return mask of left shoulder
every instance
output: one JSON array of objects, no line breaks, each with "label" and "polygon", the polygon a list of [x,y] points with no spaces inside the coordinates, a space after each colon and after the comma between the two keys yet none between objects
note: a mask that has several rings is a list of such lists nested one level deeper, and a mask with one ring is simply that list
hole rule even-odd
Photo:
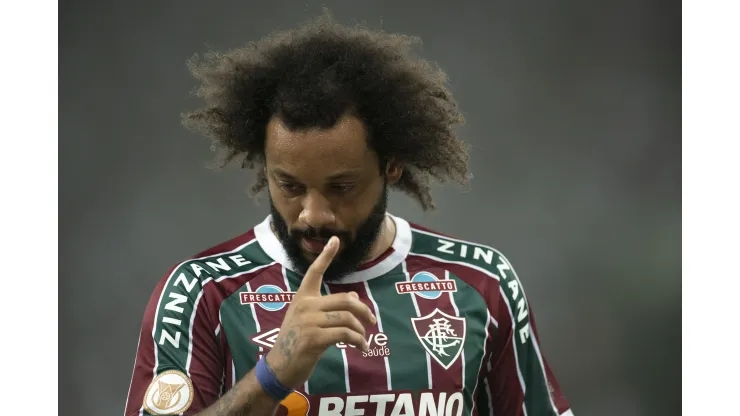
[{"label": "left shoulder", "polygon": [[496,280],[512,278],[517,278],[511,264],[505,256],[497,249],[487,245],[459,238],[432,230],[414,223],[409,223],[412,237],[411,249],[409,254],[425,257],[429,259],[447,263],[464,265],[489,275]]}]

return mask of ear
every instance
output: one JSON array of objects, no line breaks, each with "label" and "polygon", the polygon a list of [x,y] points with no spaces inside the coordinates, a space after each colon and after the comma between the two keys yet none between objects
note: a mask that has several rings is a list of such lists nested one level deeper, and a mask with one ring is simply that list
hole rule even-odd
[{"label": "ear", "polygon": [[397,182],[401,177],[403,173],[403,165],[397,162],[390,160],[386,165],[386,174],[387,184],[391,185]]}]

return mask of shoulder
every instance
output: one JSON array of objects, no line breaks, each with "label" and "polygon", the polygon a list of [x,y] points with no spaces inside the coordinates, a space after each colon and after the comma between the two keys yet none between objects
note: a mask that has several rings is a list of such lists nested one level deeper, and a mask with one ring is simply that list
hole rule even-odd
[{"label": "shoulder", "polygon": [[490,246],[449,236],[414,224],[410,224],[412,235],[412,246],[409,256],[420,258],[427,262],[449,270],[454,273],[456,277],[477,290],[491,305],[495,319],[499,320],[510,317],[512,322],[516,319],[516,327],[528,325],[529,307],[524,289],[513,267],[507,258],[498,250]]},{"label": "shoulder", "polygon": [[196,279],[204,284],[211,280],[219,281],[228,277],[234,277],[241,274],[252,272],[270,265],[275,262],[264,252],[255,235],[254,228],[229,240],[202,251],[180,262],[170,269],[169,276],[177,278],[181,274],[188,278]]},{"label": "shoulder", "polygon": [[485,275],[496,282],[509,277],[516,277],[512,266],[507,258],[497,249],[488,245],[460,238],[444,233],[438,232],[414,223],[409,223],[412,236],[412,243],[410,255],[422,257],[434,262],[458,265],[462,267]]},{"label": "shoulder", "polygon": [[275,263],[262,249],[255,235],[255,229],[246,232],[191,256],[174,265],[161,277],[155,293],[165,298],[172,296],[190,298],[194,300],[206,285],[221,285],[238,279],[233,278],[249,275],[253,275]]}]

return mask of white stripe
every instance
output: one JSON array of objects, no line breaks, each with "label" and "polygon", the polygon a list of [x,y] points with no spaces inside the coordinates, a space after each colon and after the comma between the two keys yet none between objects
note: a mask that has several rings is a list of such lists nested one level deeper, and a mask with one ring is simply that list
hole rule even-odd
[{"label": "white stripe", "polygon": [[[489,313],[488,315],[485,327],[485,334],[483,346],[483,352],[480,363],[478,368],[485,370],[485,366],[484,362],[486,354],[487,339],[489,334],[488,329],[491,323],[490,319],[491,317]],[[473,403],[471,407],[471,416],[473,415],[473,412],[476,405],[476,393],[478,381],[478,378],[476,378],[476,382],[472,391]]]},{"label": "white stripe", "polygon": [[[431,359],[429,354],[425,350],[425,355],[427,363],[428,384],[428,388],[431,389],[433,388],[433,380],[431,368]],[[413,294],[411,297],[416,313],[417,317],[421,317],[419,307],[415,296]],[[407,270],[406,260],[402,261],[402,269],[407,281],[410,281],[410,276]]]},{"label": "white stripe", "polygon": [[[284,265],[282,268],[282,273],[286,287],[287,291],[290,292],[292,291],[291,288],[287,274],[287,270],[288,270]],[[307,379],[304,383],[304,390],[306,395],[310,394],[309,393],[308,386],[308,381]]]},{"label": "white stripe", "polygon": [[290,285],[289,280],[287,276],[287,270],[285,266],[281,265],[282,267],[281,269],[283,277],[286,287],[287,291],[290,292],[292,291]]},{"label": "white stripe", "polygon": [[478,266],[464,262],[455,261],[443,259],[432,255],[410,252],[409,251],[409,255],[427,258],[433,260],[444,263],[460,265],[468,268],[476,270],[487,275],[491,277],[497,281],[499,281],[499,276],[498,276],[490,271],[482,268]]},{"label": "white stripe", "polygon": [[131,394],[131,390],[133,383],[134,376],[136,371],[136,364],[138,357],[139,348],[141,336],[141,331],[140,333],[137,342],[137,350],[136,348],[137,353],[136,353],[134,365],[132,373],[131,380],[124,410],[124,416],[125,416],[125,412],[128,407],[128,402]]},{"label": "white stripe", "polygon": [[[219,336],[221,328],[220,317],[219,319],[219,324],[218,324],[214,334],[217,338]],[[220,312],[219,310],[219,314],[220,316]]]},{"label": "white stripe", "polygon": [[492,322],[497,329],[499,325],[496,319],[489,313],[489,318]]},{"label": "white stripe", "polygon": [[[155,311],[155,315],[153,323],[152,335],[154,347],[154,353],[155,363],[152,372],[152,380],[156,377],[159,363],[158,360],[158,347],[156,339],[156,331],[158,324],[158,314],[163,297],[169,285],[170,281],[179,269],[184,265],[190,262],[219,256],[240,251],[249,245],[257,241],[257,239],[255,238],[246,243],[230,251],[223,252],[197,258],[189,259],[178,264],[173,270],[166,280],[159,298]],[[143,403],[139,413],[143,414]]]},{"label": "white stripe", "polygon": [[[351,392],[350,385],[348,367],[348,362],[346,353],[346,349],[342,348],[341,351],[342,356],[343,360],[344,372],[346,389],[346,393],[350,393]],[[324,286],[327,294],[331,294],[331,292],[327,284],[323,283]]]},{"label": "white stripe", "polygon": [[[464,392],[465,386],[465,366],[466,362],[465,360],[464,345],[465,341],[463,339],[463,345],[461,348],[461,357],[460,357],[462,364],[462,388]],[[455,312],[455,315],[459,317],[460,313],[458,308],[454,300],[453,292],[446,292],[449,294],[449,298],[452,306]],[[450,280],[449,271],[445,269],[445,279]]]},{"label": "white stripe", "polygon": [[[261,331],[261,327],[259,321],[257,317],[255,306],[255,302],[250,302],[249,304],[253,319],[255,323],[256,329],[255,333],[259,333]],[[253,292],[250,285],[250,282],[246,282],[246,287],[248,292]],[[259,350],[261,356],[263,349],[264,351],[263,346],[259,345]]]},{"label": "white stripe", "polygon": [[[493,394],[488,379],[488,377],[484,377],[484,383],[486,387],[486,391],[488,399],[488,405],[490,410],[489,412],[490,416],[494,416],[493,398]],[[488,374],[491,374],[492,369],[490,360],[493,355],[493,353],[492,353],[488,360],[487,367]]]},{"label": "white stripe", "polygon": [[[531,312],[529,303],[520,280],[512,264],[499,251],[499,255],[505,262],[509,266],[509,270],[513,273],[514,277],[519,285],[520,294],[525,302],[526,309],[530,315],[530,324],[529,326],[530,334],[542,372],[546,391],[550,402],[556,415],[558,411],[551,394],[549,390],[549,384],[544,363],[536,337],[534,333],[531,315]],[[510,313],[514,312],[507,300],[507,307],[509,305]],[[502,294],[506,300],[505,292],[501,291]]]},{"label": "white stripe", "polygon": [[[193,339],[192,335],[194,326],[194,322],[197,312],[198,305],[204,291],[202,289],[197,296],[193,307],[193,311],[189,325],[189,336],[188,353],[186,363],[186,371],[189,378],[191,375],[189,370],[192,359]],[[256,267],[248,271],[228,276],[222,276],[214,280],[218,283],[226,279],[233,278],[253,273],[273,265],[275,262],[269,264]],[[254,309],[254,303],[250,303],[254,319],[257,326],[257,333],[260,329]],[[203,287],[214,279],[210,279],[202,284]],[[250,292],[249,283],[247,283],[247,287]],[[263,349],[260,346],[260,351]]]},{"label": "white stripe", "polygon": [[[515,320],[512,309],[510,305],[507,297],[504,292],[502,287],[500,285],[499,287],[501,295],[507,306],[507,309],[511,318],[511,322],[513,335],[512,335],[511,339],[516,365],[518,377],[520,382],[523,394],[527,393],[526,392],[526,388],[524,380],[521,371],[519,362],[518,357],[516,341],[516,329]],[[526,408],[525,411],[526,414]]]},{"label": "white stripe", "polygon": [[[226,365],[228,365],[229,364],[225,362],[224,364],[222,378],[221,390],[221,395],[225,394],[225,387],[227,370]],[[217,330],[220,334],[221,322],[221,310],[219,307],[218,315],[218,319],[219,323],[217,329]],[[218,337],[218,334],[215,335]],[[222,348],[225,346],[221,346]]]},{"label": "white stripe", "polygon": [[[521,282],[514,268],[507,258],[498,250],[492,247],[472,242],[449,237],[435,233],[417,229],[412,227],[412,231],[423,234],[436,237],[450,241],[458,242],[491,250],[505,261],[520,287],[521,293],[525,300],[528,311],[529,307],[528,301],[524,293]],[[547,379],[544,364],[532,329],[530,324],[530,332],[534,340],[536,354],[545,378],[546,388],[548,392],[548,396],[553,407],[557,414],[557,409],[547,386]],[[414,253],[408,253],[411,255],[421,256],[444,262],[460,264],[482,271],[498,280],[498,276],[490,272],[484,270],[472,265],[468,265],[464,263],[449,261],[437,258],[433,256]],[[516,344],[514,341],[515,337],[512,337],[512,340],[517,361],[517,369],[524,392],[526,390],[524,384],[519,366],[516,350]],[[508,307],[510,315],[512,316],[512,330],[516,328],[514,324],[512,309],[505,294],[501,288],[501,293]],[[526,410],[523,405],[524,412],[526,416]]]},{"label": "white stripe", "polygon": [[[556,415],[558,412],[557,407],[554,402],[554,400],[550,392],[550,384],[546,372],[544,364],[538,343],[536,336],[533,329],[533,325],[530,324],[529,328],[530,330],[530,336],[532,340],[535,350],[537,356],[541,366],[543,378],[545,383],[545,386],[549,400]],[[525,299],[526,302],[526,296]]]},{"label": "white stripe", "polygon": [[187,374],[189,378],[191,378],[190,367],[192,359],[193,339],[194,320],[195,320],[197,314],[199,302],[201,299],[204,292],[202,289],[198,294],[194,303],[191,318],[189,324],[188,336],[189,336],[188,350],[185,369]]},{"label": "white stripe", "polygon": [[232,355],[231,361],[232,373],[232,378],[231,383],[232,381],[231,388],[232,388],[235,386],[236,382],[236,377],[235,364],[233,358],[233,353]]},{"label": "white stripe", "polygon": [[[377,323],[379,332],[384,332],[379,310],[379,308],[373,297],[368,284],[365,280],[364,284],[369,300],[372,302],[377,320]],[[389,365],[388,355],[383,357],[385,366],[387,378],[387,387],[388,391],[392,391],[391,376]]]},{"label": "white stripe", "polygon": [[561,416],[574,416],[574,415],[571,409],[568,410],[560,415]]}]

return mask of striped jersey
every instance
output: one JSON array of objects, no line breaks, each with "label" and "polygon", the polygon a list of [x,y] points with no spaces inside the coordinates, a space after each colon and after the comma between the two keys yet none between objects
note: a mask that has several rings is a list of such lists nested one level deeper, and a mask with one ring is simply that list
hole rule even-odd
[{"label": "striped jersey", "polygon": [[[392,247],[380,258],[335,283],[323,283],[322,294],[355,291],[377,318],[376,324],[366,326],[368,352],[340,343],[327,348],[309,379],[281,403],[276,414],[289,416],[328,415],[418,415],[441,416],[484,415],[573,416],[540,348],[533,316],[521,283],[509,261],[494,248],[441,235],[392,215],[397,231]],[[251,230],[175,266],[158,282],[145,313],[125,412],[125,416],[171,414],[193,415],[211,405],[255,366],[257,361],[273,347],[286,311],[301,281],[301,275],[292,269],[282,245],[271,230],[269,217]]]}]

